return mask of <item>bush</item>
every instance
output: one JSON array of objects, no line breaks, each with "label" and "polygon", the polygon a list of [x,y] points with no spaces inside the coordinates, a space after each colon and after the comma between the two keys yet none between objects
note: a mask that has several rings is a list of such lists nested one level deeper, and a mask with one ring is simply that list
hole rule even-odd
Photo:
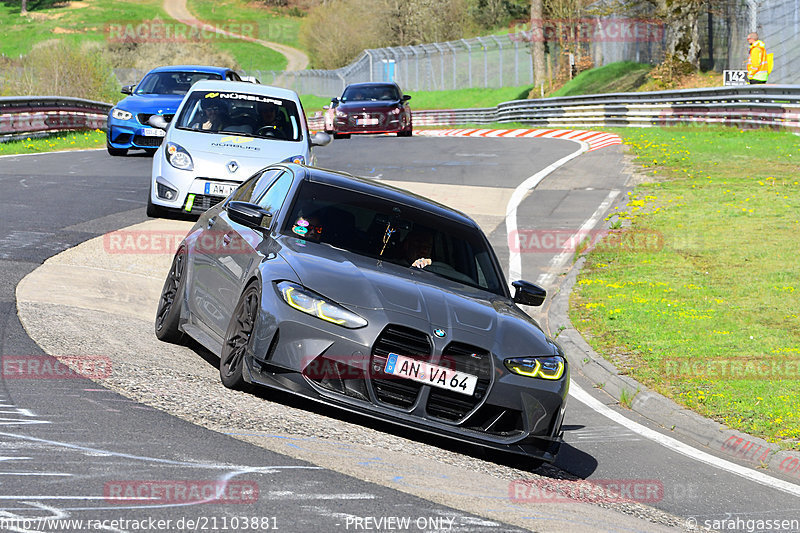
[{"label": "bush", "polygon": [[26,56],[20,59],[14,68],[19,75],[5,80],[4,93],[11,95],[69,96],[109,102],[115,100],[118,87],[102,47],[96,43],[86,43],[79,45],[57,40],[41,42]]},{"label": "bush", "polygon": [[230,53],[218,49],[210,41],[168,42],[133,42],[125,42],[109,43],[107,50],[107,56],[112,68],[130,68],[147,70],[164,65],[218,65],[236,69],[240,67]]},{"label": "bush", "polygon": [[312,59],[313,67],[331,69],[343,66],[357,57],[364,49],[391,46],[403,46],[459,39],[472,24],[467,10],[468,0],[336,0],[313,7],[301,26],[300,39]]}]

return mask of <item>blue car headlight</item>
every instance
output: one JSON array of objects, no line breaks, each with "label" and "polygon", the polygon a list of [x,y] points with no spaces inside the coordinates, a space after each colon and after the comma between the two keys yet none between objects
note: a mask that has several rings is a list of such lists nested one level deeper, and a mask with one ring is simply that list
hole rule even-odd
[{"label": "blue car headlight", "polygon": [[563,357],[559,356],[531,356],[506,359],[504,363],[507,369],[516,374],[528,377],[550,380],[559,380],[564,375],[565,367],[565,361]]},{"label": "blue car headlight", "polygon": [[331,302],[300,285],[284,280],[276,285],[283,299],[288,305],[297,310],[328,322],[352,329],[363,327],[367,325],[367,320]]},{"label": "blue car headlight", "polygon": [[114,108],[111,113],[112,117],[119,120],[129,120],[133,117],[132,113],[118,108]]},{"label": "blue car headlight", "polygon": [[286,158],[281,162],[290,163],[301,164],[305,164],[305,159],[303,155],[297,155]]},{"label": "blue car headlight", "polygon": [[184,148],[177,144],[172,142],[168,142],[165,150],[167,161],[174,167],[183,170],[193,170],[193,162],[191,157],[187,151]]}]

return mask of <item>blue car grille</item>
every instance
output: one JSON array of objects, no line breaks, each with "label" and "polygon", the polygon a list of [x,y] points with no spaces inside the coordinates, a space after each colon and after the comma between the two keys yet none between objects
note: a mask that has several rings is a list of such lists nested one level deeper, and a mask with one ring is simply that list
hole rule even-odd
[{"label": "blue car grille", "polygon": [[[150,126],[149,125],[148,121],[150,117],[154,115],[153,113],[137,113],[137,119],[141,124]],[[166,121],[171,121],[175,114],[165,114],[161,116],[163,116]]]},{"label": "blue car grille", "polygon": [[159,147],[162,141],[163,137],[151,137],[147,136],[135,135],[133,138],[133,144],[137,146],[146,147]]}]

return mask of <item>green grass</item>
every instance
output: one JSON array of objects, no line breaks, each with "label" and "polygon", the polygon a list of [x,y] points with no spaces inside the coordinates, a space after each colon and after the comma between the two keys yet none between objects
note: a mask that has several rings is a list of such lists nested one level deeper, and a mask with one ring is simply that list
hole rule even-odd
[{"label": "green grass", "polygon": [[47,137],[35,138],[30,138],[22,140],[0,143],[0,155],[22,154],[79,149],[100,148],[105,146],[105,133],[100,130],[93,130],[84,132],[71,132],[55,134]]},{"label": "green grass", "polygon": [[[593,347],[620,365],[620,370],[682,404],[728,426],[778,442],[784,447],[800,449],[800,371],[722,376],[703,366],[738,359],[784,364],[800,362],[800,269],[797,234],[800,230],[800,139],[795,135],[763,129],[743,131],[734,128],[678,127],[616,130],[635,155],[651,183],[643,183],[631,194],[627,205],[607,218],[608,225],[623,220],[628,236],[651,236],[633,247],[611,246],[590,253],[571,299],[571,319]],[[675,364],[700,364],[692,372],[674,371]]]},{"label": "green grass", "polygon": [[[418,91],[409,91],[406,93],[412,96],[410,103],[412,110],[493,107],[500,103],[512,100],[526,98],[531,87],[508,87],[497,89],[484,89],[474,88],[455,90],[416,92]],[[305,110],[309,113],[322,109],[322,106],[330,104],[330,98],[321,97],[312,95],[303,95],[301,99]]]},{"label": "green grass", "polygon": [[653,66],[632,62],[617,62],[582,72],[559,89],[548,95],[554,97],[592,94],[596,94],[634,91],[646,81],[646,75]]},{"label": "green grass", "polygon": [[32,11],[25,18],[19,15],[19,6],[0,2],[0,34],[4,35],[0,42],[0,52],[12,58],[27,54],[36,43],[57,38],[72,41],[102,41],[107,38],[107,29],[109,24],[127,24],[159,17],[166,19],[161,0],[93,0],[89,2],[76,1],[69,3],[69,7],[57,7]]},{"label": "green grass", "polygon": [[[198,19],[223,27],[228,24],[236,24],[243,28],[253,28],[251,36],[264,40],[285,44],[296,48],[303,49],[298,37],[302,18],[287,15],[278,10],[265,7],[243,0],[187,0],[187,7]],[[226,41],[222,48],[232,54],[244,70],[284,70],[286,66],[286,58],[273,50],[242,41]]]}]

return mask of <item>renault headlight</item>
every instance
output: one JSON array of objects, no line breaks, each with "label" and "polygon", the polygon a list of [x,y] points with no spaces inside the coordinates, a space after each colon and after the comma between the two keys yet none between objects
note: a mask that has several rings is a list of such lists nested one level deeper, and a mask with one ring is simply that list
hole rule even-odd
[{"label": "renault headlight", "polygon": [[367,320],[327,300],[321,296],[295,283],[284,281],[278,283],[277,287],[283,299],[288,305],[297,310],[328,322],[352,329],[363,327],[367,325]]},{"label": "renault headlight", "polygon": [[305,159],[303,155],[296,155],[287,158],[282,161],[282,162],[287,163],[292,163],[304,165],[305,163]]},{"label": "renault headlight", "polygon": [[166,148],[166,157],[168,162],[174,167],[183,170],[193,170],[193,162],[191,157],[185,149],[176,143],[168,142]]},{"label": "renault headlight", "polygon": [[506,359],[504,362],[505,366],[513,373],[524,376],[549,380],[558,380],[564,375],[565,365],[565,361],[563,357],[559,356],[543,356],[537,357],[531,356]]},{"label": "renault headlight", "polygon": [[133,115],[129,112],[118,108],[114,108],[111,114],[114,119],[123,120],[127,120],[131,119]]}]

